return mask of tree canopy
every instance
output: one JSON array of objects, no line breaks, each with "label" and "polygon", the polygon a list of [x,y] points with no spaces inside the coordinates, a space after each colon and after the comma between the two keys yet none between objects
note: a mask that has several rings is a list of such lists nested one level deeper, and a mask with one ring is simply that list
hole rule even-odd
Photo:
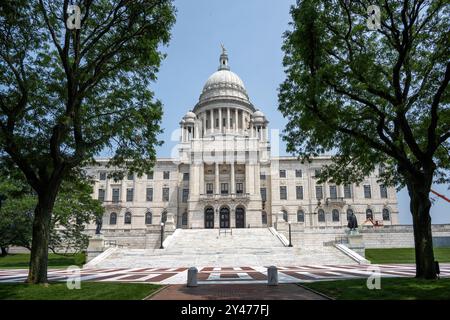
[{"label": "tree canopy", "polygon": [[377,174],[385,185],[406,186],[411,199],[410,207],[413,218],[417,276],[433,280],[436,276],[432,239],[430,210],[431,204],[429,195],[433,181],[440,183],[449,181],[450,114],[448,85],[450,77],[450,8],[446,0],[356,1],[335,0],[331,1],[298,0],[296,6],[292,7],[292,30],[287,31],[283,48],[285,52],[284,64],[287,76],[279,90],[279,109],[288,120],[284,138],[288,144],[288,150],[305,159],[326,152],[333,153],[333,162],[322,169],[318,183],[329,180],[339,184],[360,182],[378,167]]},{"label": "tree canopy", "polygon": [[[296,7],[292,8],[293,30],[286,32],[284,47],[287,78],[280,88],[280,110],[288,120],[285,137],[290,151],[305,157],[326,152],[335,153],[334,163],[322,171],[322,178],[333,178],[337,183],[359,181],[375,169],[377,164],[383,164],[382,178],[387,184],[401,186],[405,185],[404,175],[400,174],[398,169],[417,176],[423,175],[425,158],[432,160],[436,182],[448,182],[449,157],[450,117],[448,83],[450,77],[449,8],[444,1],[312,1],[299,1]],[[374,4],[381,8],[381,26],[376,32],[367,28],[368,6]]]}]

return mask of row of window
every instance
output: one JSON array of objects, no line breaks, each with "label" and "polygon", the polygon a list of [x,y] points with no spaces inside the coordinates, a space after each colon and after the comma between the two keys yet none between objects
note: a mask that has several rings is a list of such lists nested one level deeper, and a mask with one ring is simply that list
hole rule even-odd
[{"label": "row of window", "polygon": [[[102,171],[100,172],[99,173],[99,180],[104,181],[107,179],[107,173],[106,171]],[[170,178],[170,171],[163,171],[163,179],[165,180],[169,180]],[[130,173],[126,176],[127,180],[133,181],[135,177],[134,174]],[[147,180],[153,180],[154,178],[154,173],[152,172],[146,175]],[[189,181],[189,173],[183,173],[183,181]]]},{"label": "row of window", "polygon": [[[329,199],[338,199],[338,186],[333,185],[329,187]],[[343,188],[343,198],[352,198],[352,189],[350,185],[344,185]],[[320,200],[324,198],[323,186],[316,186],[315,189],[316,199]],[[364,197],[368,199],[372,198],[371,185],[364,185]],[[280,186],[280,200],[287,200],[287,186]],[[296,186],[296,200],[303,200],[303,186]],[[380,198],[388,198],[387,189],[384,185],[380,185]],[[264,202],[266,199],[266,188],[261,188],[261,196]]]},{"label": "row of window", "polygon": [[[112,203],[116,203],[120,202],[120,188],[112,188]],[[170,193],[170,189],[167,187],[162,187],[162,202],[169,202]],[[134,188],[126,188],[126,202],[130,202],[134,201]],[[153,188],[146,188],[146,202],[153,202]],[[98,200],[104,203],[106,193],[104,189],[98,189]],[[189,189],[182,189],[182,202],[187,202],[189,193]]]},{"label": "row of window", "polygon": [[[112,225],[116,225],[117,223],[117,217],[118,217],[117,213],[113,212],[112,212],[109,217],[109,224]],[[153,215],[150,211],[145,214],[145,224],[152,224],[153,222]],[[131,224],[132,220],[132,215],[130,212],[126,212],[124,216],[124,224]],[[161,222],[164,223],[167,221],[167,213],[165,210],[161,215]]]},{"label": "row of window", "polygon": [[[339,210],[335,209],[333,209],[331,213],[331,217],[333,222],[339,222],[340,220],[340,214]],[[305,220],[305,214],[303,210],[298,210],[297,213],[297,222],[304,222]],[[389,221],[390,219],[390,213],[388,209],[384,208],[382,211],[382,217],[384,221]],[[318,215],[318,221],[321,222],[325,222],[325,212],[323,209],[319,209],[317,213]],[[367,209],[366,212],[366,220],[373,220],[373,212],[371,209]],[[353,213],[353,209],[348,209],[347,212],[347,222]],[[282,211],[283,213],[283,218],[287,223],[288,219],[288,214],[286,211]]]},{"label": "row of window", "polygon": [[[221,183],[220,186],[220,192],[222,195],[227,194],[229,194],[229,184],[227,183]],[[214,184],[212,183],[206,183],[206,194],[213,194],[214,192]],[[236,184],[236,193],[240,194],[243,193],[244,189],[244,187],[243,183],[239,182],[237,183]]]}]

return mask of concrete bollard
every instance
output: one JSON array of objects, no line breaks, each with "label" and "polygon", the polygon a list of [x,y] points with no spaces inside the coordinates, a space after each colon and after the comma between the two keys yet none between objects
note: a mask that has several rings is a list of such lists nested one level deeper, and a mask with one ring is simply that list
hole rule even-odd
[{"label": "concrete bollard", "polygon": [[277,286],[278,284],[278,274],[277,267],[275,266],[271,266],[269,267],[268,268],[268,285],[271,286]]},{"label": "concrete bollard", "polygon": [[188,287],[196,287],[198,286],[197,281],[197,277],[198,271],[196,267],[192,267],[188,269],[187,286]]}]

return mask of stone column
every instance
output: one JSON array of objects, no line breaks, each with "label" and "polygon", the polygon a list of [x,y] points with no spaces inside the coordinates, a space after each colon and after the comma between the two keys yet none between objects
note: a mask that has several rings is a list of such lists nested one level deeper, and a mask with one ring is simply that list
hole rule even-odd
[{"label": "stone column", "polygon": [[235,112],[235,131],[237,134],[238,130],[238,110],[236,107]]},{"label": "stone column", "polygon": [[223,133],[222,132],[222,108],[217,109],[219,110],[219,115],[218,113],[219,121],[219,132]]},{"label": "stone column", "polygon": [[181,142],[184,142],[184,127],[182,124],[181,129]]},{"label": "stone column", "polygon": [[214,113],[213,111],[215,110],[211,109],[210,112],[210,133],[214,133]]},{"label": "stone column", "polygon": [[230,108],[227,108],[227,123],[226,121],[227,125],[227,132],[229,132],[230,128],[231,121],[230,120]]},{"label": "stone column", "polygon": [[199,183],[200,189],[200,194],[205,194],[205,189],[204,172],[204,164],[203,161],[200,165]]},{"label": "stone column", "polygon": [[246,112],[242,111],[241,120],[242,118],[242,132],[246,131],[245,130],[245,120],[244,122],[245,118],[245,113]]},{"label": "stone column", "polygon": [[236,186],[235,179],[235,167],[234,160],[232,164],[231,162],[231,194],[235,194],[236,193],[235,186]]},{"label": "stone column", "polygon": [[206,133],[206,114],[205,112],[202,116],[202,126],[203,124],[202,131],[202,135],[203,137]]},{"label": "stone column", "polygon": [[219,179],[219,165],[216,161],[215,166],[215,194],[220,194]]}]

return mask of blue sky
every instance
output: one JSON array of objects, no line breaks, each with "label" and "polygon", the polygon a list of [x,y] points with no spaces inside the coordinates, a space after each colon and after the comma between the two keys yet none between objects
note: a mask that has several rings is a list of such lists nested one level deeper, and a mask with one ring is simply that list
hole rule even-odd
[{"label": "blue sky", "polygon": [[[162,124],[165,131],[159,138],[166,142],[157,151],[158,157],[169,157],[176,144],[177,130],[181,119],[186,112],[194,107],[206,80],[219,66],[220,44],[223,43],[228,51],[231,70],[239,75],[245,84],[252,103],[265,113],[270,122],[270,128],[284,129],[286,122],[277,109],[277,92],[279,84],[285,79],[282,64],[283,53],[281,49],[283,32],[287,30],[290,19],[289,10],[295,0],[230,0],[226,1],[212,0],[178,0],[174,2],[177,9],[177,21],[172,31],[172,38],[169,46],[163,49],[167,56],[160,69],[158,80],[153,86],[157,98],[163,102],[165,111]],[[433,223],[450,223],[450,204],[435,196],[436,200],[432,208]],[[409,197],[404,189],[398,193],[400,216],[400,223],[407,224],[413,223],[409,212]],[[448,185],[434,186],[435,191],[449,195]],[[285,144],[281,142],[281,155],[285,154]]]}]

